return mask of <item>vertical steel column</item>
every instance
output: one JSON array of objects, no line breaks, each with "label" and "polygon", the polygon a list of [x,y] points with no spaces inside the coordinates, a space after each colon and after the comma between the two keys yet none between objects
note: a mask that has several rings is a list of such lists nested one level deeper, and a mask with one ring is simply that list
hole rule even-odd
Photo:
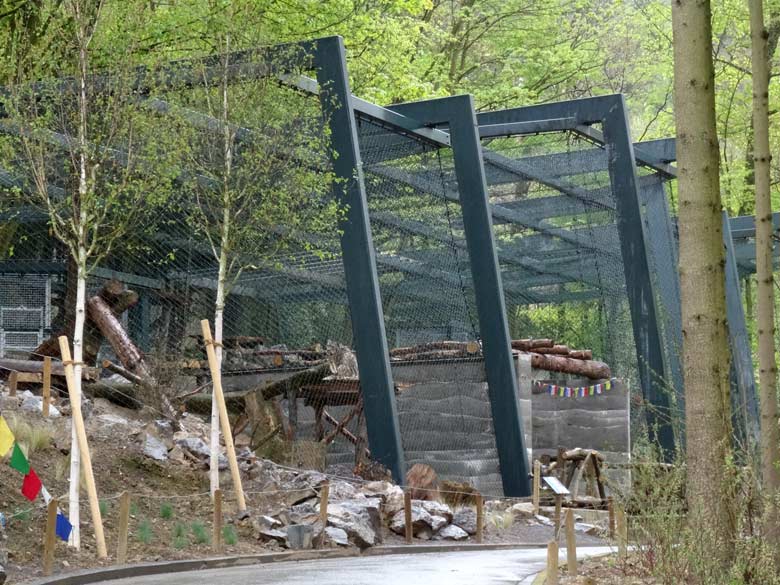
[{"label": "vertical steel column", "polygon": [[740,280],[728,214],[723,211],[723,236],[725,248],[725,280],[727,319],[732,360],[732,371],[737,389],[737,395],[730,397],[733,411],[732,418],[735,424],[735,430],[739,432],[742,438],[747,440],[747,445],[757,445],[759,440],[759,413],[750,342],[741,295]]},{"label": "vertical steel column", "polygon": [[[673,385],[676,397],[674,416],[684,417],[684,386],[681,361],[682,345],[681,309],[677,241],[675,227],[672,220],[663,179],[657,175],[653,182],[643,187],[640,192],[645,209],[644,217],[653,261],[653,274],[658,303],[658,317],[663,326],[662,331],[663,347],[665,351],[665,379],[668,385]],[[678,428],[682,430],[682,424]]]},{"label": "vertical steel column", "polygon": [[372,457],[390,469],[395,481],[402,484],[405,478],[405,468],[380,295],[356,125],[348,77],[343,39],[339,36],[318,40],[315,56],[321,104],[331,130],[331,160],[338,182],[334,183],[334,195],[345,207],[345,217],[342,223],[341,246],[354,340],[370,446]]},{"label": "vertical steel column", "polygon": [[392,106],[394,110],[427,124],[441,122],[449,124],[450,138],[475,293],[495,435],[504,492],[508,496],[522,497],[531,495],[529,473],[519,401],[519,393],[511,346],[501,274],[495,246],[492,219],[478,127],[471,95],[452,97]]},{"label": "vertical steel column", "polygon": [[656,300],[651,279],[647,236],[643,219],[638,189],[635,162],[624,98],[620,95],[613,98],[614,102],[608,109],[603,120],[603,130],[607,149],[609,174],[616,202],[617,222],[636,347],[639,372],[645,399],[651,405],[647,411],[647,421],[651,439],[658,443],[668,458],[672,456],[675,446],[673,428],[670,421],[669,400],[664,387],[664,362]]}]

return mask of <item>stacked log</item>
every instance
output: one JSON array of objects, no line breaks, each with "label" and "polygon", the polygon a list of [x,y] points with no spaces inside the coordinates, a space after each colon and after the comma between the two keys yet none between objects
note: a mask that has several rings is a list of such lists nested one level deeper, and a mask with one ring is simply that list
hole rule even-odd
[{"label": "stacked log", "polygon": [[[512,341],[512,348],[517,351],[531,355],[532,364],[534,368],[580,376],[595,380],[611,378],[611,371],[608,365],[602,362],[593,360],[592,350],[573,350],[565,345],[556,344],[550,339],[522,339]],[[410,347],[397,348],[390,350],[391,361],[414,360],[436,360],[459,359],[473,357],[479,353],[480,347],[476,342],[438,341]]]}]

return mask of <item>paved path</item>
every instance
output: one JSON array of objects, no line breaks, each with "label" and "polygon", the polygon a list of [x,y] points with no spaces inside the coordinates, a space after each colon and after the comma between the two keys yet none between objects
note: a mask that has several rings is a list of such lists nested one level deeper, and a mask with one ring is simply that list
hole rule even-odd
[{"label": "paved path", "polygon": [[[256,565],[126,579],[111,581],[111,585],[301,585],[516,585],[531,583],[534,575],[546,567],[546,548],[518,550],[480,551],[356,557]],[[580,558],[610,552],[607,547],[589,547],[578,550]],[[561,560],[565,563],[565,548],[561,553]]]}]

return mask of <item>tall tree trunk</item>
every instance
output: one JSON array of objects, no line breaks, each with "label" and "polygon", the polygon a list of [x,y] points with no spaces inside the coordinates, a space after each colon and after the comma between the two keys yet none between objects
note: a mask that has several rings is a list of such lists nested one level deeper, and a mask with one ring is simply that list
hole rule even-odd
[{"label": "tall tree trunk", "polygon": [[[227,256],[224,251],[220,254],[215,309],[215,329],[214,340],[216,344],[215,351],[217,362],[217,367],[221,370],[223,358],[223,349],[222,345],[224,326],[224,313],[226,290]],[[220,433],[219,410],[212,391],[212,402],[210,436],[210,488],[212,496],[219,487],[219,473]],[[223,244],[225,238],[224,233],[225,229],[223,225]]]},{"label": "tall tree trunk", "polygon": [[753,117],[754,141],[754,169],[756,230],[757,320],[761,422],[761,451],[763,483],[767,505],[764,528],[766,540],[776,549],[780,532],[777,497],[780,493],[780,430],[778,419],[776,376],[773,276],[773,250],[770,181],[769,110],[768,104],[769,82],[768,35],[764,25],[763,0],[749,0],[752,49]]},{"label": "tall tree trunk", "polygon": [[722,235],[718,140],[716,129],[713,66],[711,44],[711,12],[709,0],[672,0],[674,52],[674,78],[679,188],[679,266],[681,286],[684,379],[686,394],[687,476],[689,516],[702,562],[695,576],[702,583],[716,582],[726,571],[734,554],[735,518],[732,507],[728,463],[731,453],[729,366],[726,324],[724,256]]}]

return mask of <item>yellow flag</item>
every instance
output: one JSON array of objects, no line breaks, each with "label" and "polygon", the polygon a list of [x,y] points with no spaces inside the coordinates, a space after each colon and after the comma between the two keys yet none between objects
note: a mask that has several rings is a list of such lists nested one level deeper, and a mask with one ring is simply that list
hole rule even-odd
[{"label": "yellow flag", "polygon": [[7,424],[6,420],[0,415],[0,457],[4,457],[11,449],[15,441],[14,436]]}]

